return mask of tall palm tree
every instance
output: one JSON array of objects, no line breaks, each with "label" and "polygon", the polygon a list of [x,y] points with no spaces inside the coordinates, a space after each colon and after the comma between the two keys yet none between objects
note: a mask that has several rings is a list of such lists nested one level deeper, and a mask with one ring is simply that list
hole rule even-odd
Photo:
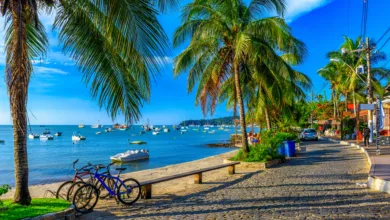
[{"label": "tall palm tree", "polygon": [[101,108],[105,108],[113,119],[121,112],[124,114],[126,121],[130,123],[138,120],[140,116],[140,106],[149,99],[150,91],[150,79],[158,74],[165,61],[159,57],[165,57],[168,47],[167,38],[156,17],[159,9],[164,10],[176,4],[176,0],[152,0],[138,1],[124,0],[120,1],[96,0],[0,0],[2,15],[6,17],[6,81],[10,101],[11,113],[14,126],[14,145],[15,191],[14,202],[24,205],[30,204],[31,199],[28,188],[28,163],[26,142],[27,128],[27,116],[26,109],[30,77],[34,68],[31,62],[34,58],[44,56],[48,45],[45,30],[39,19],[40,13],[55,10],[56,14],[54,26],[58,29],[59,39],[63,46],[63,51],[73,59],[83,74],[83,78],[86,84],[90,85],[92,97],[96,99]]},{"label": "tall palm tree", "polygon": [[196,103],[201,105],[204,115],[209,112],[213,114],[217,103],[219,90],[224,81],[230,78],[234,79],[236,98],[240,114],[243,149],[244,153],[249,151],[247,140],[244,99],[242,92],[241,78],[252,73],[243,66],[249,63],[260,53],[271,62],[278,55],[276,51],[284,53],[299,53],[305,50],[303,44],[292,37],[290,29],[283,19],[276,17],[263,17],[264,14],[269,14],[274,11],[282,16],[285,10],[285,0],[251,0],[248,5],[240,0],[195,0],[184,7],[182,15],[182,25],[176,30],[174,38],[174,45],[178,46],[190,39],[190,44],[180,55],[175,58],[175,76],[188,71],[188,90],[192,91],[196,83],[198,83],[197,99]]}]

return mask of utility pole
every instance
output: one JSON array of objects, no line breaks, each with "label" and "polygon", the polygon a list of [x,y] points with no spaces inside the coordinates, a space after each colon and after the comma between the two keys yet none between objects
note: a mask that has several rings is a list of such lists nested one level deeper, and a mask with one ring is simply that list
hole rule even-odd
[{"label": "utility pole", "polygon": [[[312,109],[311,114],[311,128],[313,128],[313,110],[315,109]],[[312,99],[312,106],[314,106],[314,92],[312,89],[312,95],[311,93]]]},{"label": "utility pole", "polygon": [[[366,50],[367,68],[367,100],[368,104],[372,104],[373,100],[373,92],[371,80],[371,61],[370,63],[371,55],[371,50],[369,42],[369,38],[367,36],[366,41]],[[373,115],[372,110],[368,110],[368,125],[370,129],[370,137],[369,142],[373,143]]]}]

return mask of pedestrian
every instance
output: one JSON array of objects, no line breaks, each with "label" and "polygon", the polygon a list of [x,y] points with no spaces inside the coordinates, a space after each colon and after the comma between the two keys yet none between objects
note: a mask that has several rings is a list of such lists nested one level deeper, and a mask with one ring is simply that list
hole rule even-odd
[{"label": "pedestrian", "polygon": [[364,146],[367,146],[365,147],[369,146],[369,142],[370,134],[371,131],[369,127],[367,125],[366,129],[365,127],[363,131],[364,141]]}]

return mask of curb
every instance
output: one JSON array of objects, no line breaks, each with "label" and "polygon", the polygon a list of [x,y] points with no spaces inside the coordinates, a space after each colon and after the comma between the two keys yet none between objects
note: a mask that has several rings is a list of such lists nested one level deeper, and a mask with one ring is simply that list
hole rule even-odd
[{"label": "curb", "polygon": [[54,213],[50,213],[43,215],[30,218],[26,218],[22,220],[74,220],[76,217],[76,213],[74,209],[72,208],[70,208],[63,211]]},{"label": "curb", "polygon": [[376,165],[374,157],[370,157],[368,153],[365,148],[353,143],[351,143],[344,141],[339,141],[328,138],[329,141],[332,142],[354,147],[361,150],[366,155],[368,162],[370,166],[370,170],[368,176],[367,184],[369,188],[379,191],[389,193],[390,195],[390,181],[387,181],[376,177],[372,175]]}]

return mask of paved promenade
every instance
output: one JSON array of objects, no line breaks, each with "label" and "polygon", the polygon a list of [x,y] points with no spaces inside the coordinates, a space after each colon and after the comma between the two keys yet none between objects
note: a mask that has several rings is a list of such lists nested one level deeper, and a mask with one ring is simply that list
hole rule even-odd
[{"label": "paved promenade", "polygon": [[357,186],[356,183],[367,181],[369,166],[364,154],[350,147],[337,144],[326,141],[320,141],[316,143],[306,143],[307,152],[292,160],[287,163],[263,172],[258,172],[242,175],[231,180],[208,182],[204,191],[194,193],[189,191],[180,195],[162,195],[148,201],[141,201],[133,206],[127,207],[118,205],[113,201],[101,202],[96,212],[81,217],[78,219],[127,219],[131,218],[142,219],[286,219],[374,219],[379,218],[390,219],[390,195]]}]

